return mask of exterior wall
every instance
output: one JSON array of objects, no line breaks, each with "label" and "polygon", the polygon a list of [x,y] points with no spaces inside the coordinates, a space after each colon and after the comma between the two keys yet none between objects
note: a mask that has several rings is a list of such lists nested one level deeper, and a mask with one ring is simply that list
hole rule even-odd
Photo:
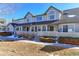
[{"label": "exterior wall", "polygon": [[51,14],[49,14],[52,10],[54,13],[55,17],[56,18],[51,20],[55,20],[58,19],[58,21],[61,17],[61,13],[53,8],[51,8],[47,13],[47,20],[50,20],[48,16]]},{"label": "exterior wall", "polygon": [[[76,8],[72,9],[64,11],[64,13],[68,13],[65,15],[63,15],[63,19],[70,19],[74,18],[75,20],[78,19],[79,19],[79,8]],[[68,15],[75,15],[75,17],[68,17]]]},{"label": "exterior wall", "polygon": [[74,31],[72,32],[79,32],[79,24],[77,23],[66,23],[64,24],[59,24],[59,30],[60,28],[62,33],[63,29],[63,25],[71,25],[75,28],[73,29]]},{"label": "exterior wall", "polygon": [[79,24],[76,24],[75,27],[75,32],[79,32]]},{"label": "exterior wall", "polygon": [[33,22],[32,15],[30,14],[28,14],[25,20],[27,21],[25,22]]},{"label": "exterior wall", "polygon": [[73,31],[74,30],[73,32],[75,32],[75,23],[68,23],[64,24],[59,24],[59,30],[62,30],[59,32],[63,32],[63,25],[73,26],[74,27]]}]

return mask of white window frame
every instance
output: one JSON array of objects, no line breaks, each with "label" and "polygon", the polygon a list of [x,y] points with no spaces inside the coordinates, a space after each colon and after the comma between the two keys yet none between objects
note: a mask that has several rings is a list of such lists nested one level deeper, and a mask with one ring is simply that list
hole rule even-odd
[{"label": "white window frame", "polygon": [[36,18],[37,22],[39,22],[43,20],[43,15],[42,17],[41,15],[42,19],[40,20],[38,20],[37,17],[38,17],[40,16],[36,16]]},{"label": "white window frame", "polygon": [[[56,11],[54,11],[54,14],[48,14],[47,19],[50,20],[55,20],[56,18]],[[54,19],[50,19],[50,15],[54,15]]]},{"label": "white window frame", "polygon": [[[63,26],[65,25],[69,25],[67,26],[72,25],[73,25],[74,29],[74,31],[71,32],[75,32],[75,28],[75,24],[62,24],[62,33],[63,31]],[[69,32],[69,31],[68,30],[68,32]]]}]

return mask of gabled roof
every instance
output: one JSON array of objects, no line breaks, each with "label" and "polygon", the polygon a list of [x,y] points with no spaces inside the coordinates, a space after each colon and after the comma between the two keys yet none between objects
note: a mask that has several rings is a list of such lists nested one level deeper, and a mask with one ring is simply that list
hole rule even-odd
[{"label": "gabled roof", "polygon": [[31,14],[33,18],[34,17],[39,16],[46,15],[47,12],[52,8],[53,8],[58,11],[62,13],[63,12],[58,9],[52,6],[50,6],[44,13],[37,15],[34,16],[31,12],[27,12],[27,14],[23,17],[25,18],[17,19],[15,20],[21,20],[26,18],[28,14]]},{"label": "gabled roof", "polygon": [[53,6],[50,6],[46,11],[44,14],[45,14],[52,8],[53,8],[58,11],[61,12],[63,12]]},{"label": "gabled roof", "polygon": [[28,14],[29,14],[33,16],[31,12],[27,12],[27,14],[23,17],[26,18]]},{"label": "gabled roof", "polygon": [[12,25],[14,28],[14,26],[19,24],[16,23],[10,23],[6,26]]},{"label": "gabled roof", "polygon": [[52,6],[50,6],[43,14],[35,15],[38,16],[46,15],[47,12],[52,8],[53,8],[58,11],[62,13],[63,12],[58,9]]},{"label": "gabled roof", "polygon": [[21,18],[19,19],[15,19],[17,20],[12,19],[12,21],[23,20],[25,18]]},{"label": "gabled roof", "polygon": [[75,7],[77,8],[73,8],[65,10],[64,9],[64,13],[66,11],[75,10],[79,9],[79,7]]}]

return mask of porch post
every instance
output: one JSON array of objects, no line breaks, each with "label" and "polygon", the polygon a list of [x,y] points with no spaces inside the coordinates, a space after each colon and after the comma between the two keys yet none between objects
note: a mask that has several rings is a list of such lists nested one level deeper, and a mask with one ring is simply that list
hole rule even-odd
[{"label": "porch post", "polygon": [[20,29],[21,27],[21,31],[23,31],[23,27],[21,25]]},{"label": "porch post", "polygon": [[56,25],[52,26],[54,27],[54,32],[57,32],[58,29]]},{"label": "porch post", "polygon": [[16,26],[14,24],[13,29],[13,33],[15,37],[16,35],[16,29],[15,28]]},{"label": "porch post", "polygon": [[31,34],[32,30],[32,24],[30,24],[29,29],[30,27],[29,31]]},{"label": "porch post", "polygon": [[46,31],[48,31],[48,25],[46,25]]},{"label": "porch post", "polygon": [[56,27],[54,26],[53,25],[54,31],[53,29],[54,33],[56,31]]},{"label": "porch post", "polygon": [[41,32],[42,30],[42,25],[41,27]]},{"label": "porch post", "polygon": [[32,28],[30,25],[30,33]]},{"label": "porch post", "polygon": [[19,27],[19,32],[20,30],[20,25]]}]

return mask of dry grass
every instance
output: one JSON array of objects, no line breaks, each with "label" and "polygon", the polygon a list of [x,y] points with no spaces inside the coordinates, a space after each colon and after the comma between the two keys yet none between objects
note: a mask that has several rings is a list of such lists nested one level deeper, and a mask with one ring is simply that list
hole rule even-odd
[{"label": "dry grass", "polygon": [[54,54],[52,55],[64,56],[79,56],[79,49],[74,49],[68,48],[70,49],[66,49],[58,51],[52,53],[51,55]]},{"label": "dry grass", "polygon": [[47,46],[44,45],[31,43],[15,42],[0,42],[0,55],[5,56],[42,56],[55,55],[63,55],[61,56],[66,55],[70,55],[68,56],[73,55],[79,55],[79,50],[77,49],[69,49],[71,48],[67,49],[66,49],[62,47],[53,46],[49,46],[45,45]]},{"label": "dry grass", "polygon": [[32,55],[30,56],[37,55],[35,56],[39,55],[37,56],[44,55],[48,55],[48,53],[40,51],[40,48],[44,47],[42,46],[44,45],[39,45],[31,43],[27,43],[19,42],[0,42],[0,55],[5,55],[16,56],[20,55],[18,56],[25,56],[25,55],[29,56]]}]

